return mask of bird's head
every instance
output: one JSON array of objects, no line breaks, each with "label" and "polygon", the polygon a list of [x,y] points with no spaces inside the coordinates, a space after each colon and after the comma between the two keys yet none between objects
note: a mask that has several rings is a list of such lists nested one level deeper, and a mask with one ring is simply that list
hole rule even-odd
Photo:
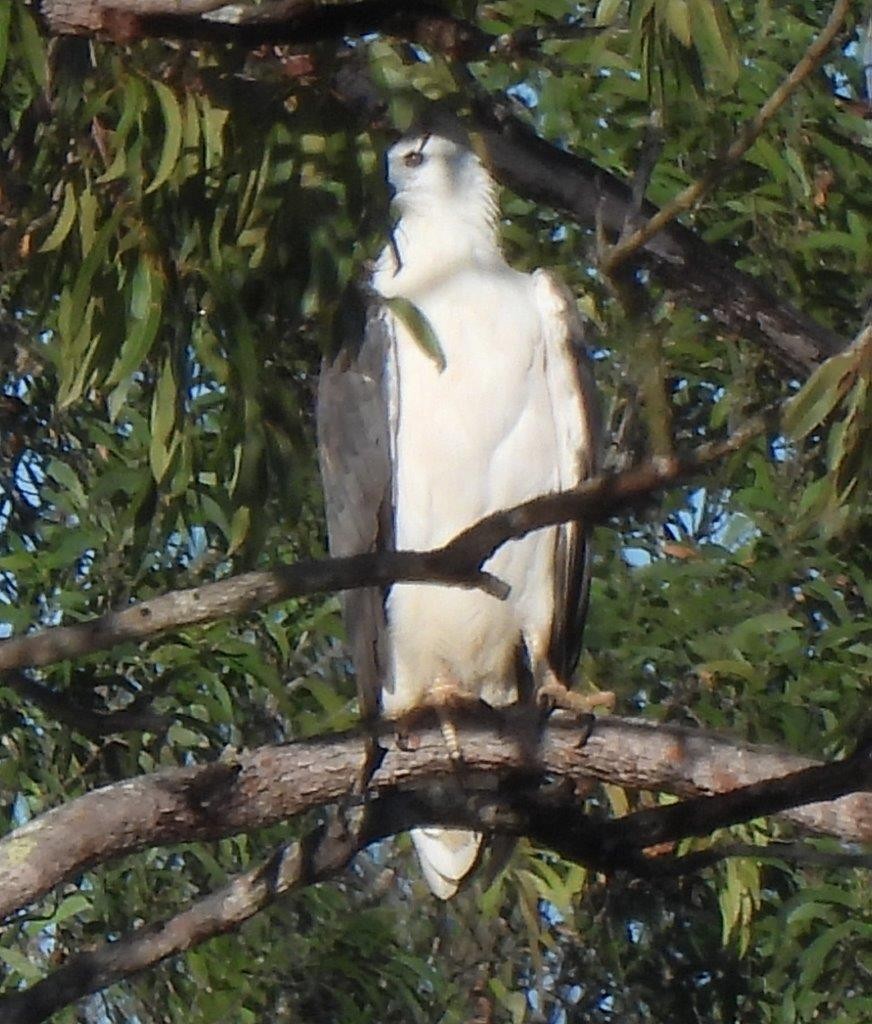
[{"label": "bird's head", "polygon": [[432,132],[419,130],[404,136],[390,148],[387,154],[387,179],[394,192],[392,204],[399,214],[447,216],[452,211],[476,211],[492,220],[495,214],[494,182],[478,157],[459,134],[455,138],[441,130]]}]

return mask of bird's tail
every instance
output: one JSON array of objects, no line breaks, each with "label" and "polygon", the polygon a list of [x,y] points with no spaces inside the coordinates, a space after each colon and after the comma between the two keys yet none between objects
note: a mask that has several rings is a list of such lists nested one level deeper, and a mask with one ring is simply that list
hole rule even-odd
[{"label": "bird's tail", "polygon": [[411,835],[427,882],[432,892],[440,899],[447,900],[455,894],[463,881],[474,867],[478,859],[483,838],[481,833],[460,829],[436,827],[412,829]]}]

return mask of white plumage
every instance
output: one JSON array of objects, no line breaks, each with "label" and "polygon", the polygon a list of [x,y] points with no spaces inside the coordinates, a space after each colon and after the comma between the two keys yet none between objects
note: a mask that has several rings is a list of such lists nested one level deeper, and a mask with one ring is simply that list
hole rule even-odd
[{"label": "white plumage", "polygon": [[[394,209],[399,216],[391,241],[378,260],[372,283],[379,296],[411,303],[434,331],[445,366],[386,304],[370,319],[369,332],[383,339],[385,370],[379,386],[383,399],[393,536],[389,545],[406,551],[436,548],[490,512],[576,484],[593,470],[598,443],[589,385],[579,376],[578,319],[569,295],[546,272],[520,273],[508,266],[499,246],[494,183],[476,155],[462,141],[440,134],[419,133],[402,139],[388,151],[388,179],[395,190]],[[429,584],[395,584],[384,598],[384,636],[368,640],[376,648],[383,714],[395,718],[425,704],[443,702],[456,694],[501,706],[519,699],[520,665],[527,662],[534,686],[569,672],[579,646],[566,630],[581,630],[580,611],[587,597],[583,531],[575,524],[536,532],[500,547],[485,567],[511,585],[510,597],[504,602],[482,592]],[[481,836],[462,830],[433,827],[412,832],[428,883],[436,895],[448,899],[477,860]],[[338,510],[327,479],[328,517],[335,521]],[[322,463],[333,456],[322,450]]]}]

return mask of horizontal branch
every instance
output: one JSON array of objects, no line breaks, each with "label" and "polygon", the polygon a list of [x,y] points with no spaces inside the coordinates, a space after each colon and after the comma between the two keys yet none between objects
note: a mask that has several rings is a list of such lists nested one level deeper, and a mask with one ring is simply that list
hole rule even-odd
[{"label": "horizontal branch", "polygon": [[[8,916],[82,870],[139,849],[201,839],[214,839],[263,827],[345,798],[367,755],[367,743],[361,735],[349,734],[251,751],[232,762],[160,772],[107,786],[48,811],[0,840],[0,917]],[[489,792],[495,779],[542,772],[581,783],[594,779],[631,788],[668,792],[685,798],[720,793],[815,767],[812,760],[766,748],[733,742],[709,733],[616,718],[600,718],[586,744],[577,721],[555,714],[540,737],[523,736],[511,711],[502,715],[492,711],[484,718],[457,714],[464,763],[463,792],[474,792],[481,781]],[[381,738],[387,753],[372,779],[372,792],[383,795],[397,786],[404,791],[458,778],[438,725],[425,722],[414,733],[414,743],[399,744],[390,731]],[[872,794],[857,794],[788,811],[784,817],[805,828],[853,842],[872,842]],[[637,815],[630,828],[644,846],[686,834],[687,821],[670,824],[666,817],[658,832]],[[627,826],[598,824],[598,830],[611,858],[626,841]],[[568,852],[571,834],[565,814],[550,837],[554,846]],[[463,799],[454,798],[450,810],[458,824],[469,811]],[[853,765],[848,789],[871,784]],[[544,822],[529,820],[515,826],[543,835]],[[745,804],[737,813],[755,816],[761,806]],[[834,790],[812,789],[810,798],[822,800]]]},{"label": "horizontal branch", "polygon": [[50,628],[38,633],[19,636],[0,641],[0,672],[23,667],[38,667],[155,636],[169,629],[208,622],[228,616],[243,616],[265,606],[299,596],[365,586],[386,585],[397,580],[437,582],[504,593],[504,588],[489,574],[480,572],[477,565],[458,566],[458,559],[444,558],[441,551],[423,553],[391,552],[318,560],[308,560],[267,570],[253,571],[188,589],[171,592],[85,622]]},{"label": "horizontal branch", "polygon": [[505,585],[480,568],[501,544],[543,527],[577,519],[593,524],[604,521],[617,512],[640,503],[662,489],[682,483],[747,443],[765,429],[765,418],[757,418],[723,442],[702,446],[691,457],[651,460],[624,471],[590,478],[577,488],[531,500],[513,508],[490,515],[456,537],[442,548],[427,552],[385,552],[296,563],[267,570],[250,572],[185,590],[174,591],[82,623],[57,627],[0,641],[0,673],[27,667],[38,667],[155,636],[169,629],[213,621],[222,617],[246,615],[262,607],[303,595],[370,586],[385,586],[397,581],[432,582],[481,588],[501,598],[509,593]]},{"label": "horizontal branch", "polygon": [[336,40],[379,33],[403,38],[465,60],[482,59],[500,37],[489,34],[469,22],[455,17],[440,3],[430,0],[359,0],[326,4],[318,0],[267,0],[263,4],[221,2],[216,0],[82,0],[42,0],[41,14],[51,34],[94,35],[126,44],[142,38],[171,38],[236,44],[248,47],[281,44],[309,44],[322,40]]},{"label": "horizontal branch", "polygon": [[798,843],[754,847],[746,844],[724,844],[678,856],[645,857],[641,850],[651,838],[670,842],[748,817],[822,791],[839,792],[870,776],[869,754],[861,752],[851,761],[805,769],[785,779],[629,815],[609,823],[580,814],[574,786],[540,785],[541,773],[525,786],[521,779],[463,800],[445,783],[424,793],[394,790],[356,807],[329,814],[326,822],[300,841],[283,845],[266,862],[236,877],[216,892],[200,898],[165,922],[140,928],[122,938],[70,957],[65,964],[29,989],[0,999],[0,1015],[5,1024],[36,1024],[68,1004],[237,927],[285,893],[336,875],[368,843],[414,826],[439,820],[516,835],[523,834],[610,874],[622,869],[653,878],[700,871],[728,857],[745,856],[842,867],[869,867],[871,858],[839,851],[820,851]]}]

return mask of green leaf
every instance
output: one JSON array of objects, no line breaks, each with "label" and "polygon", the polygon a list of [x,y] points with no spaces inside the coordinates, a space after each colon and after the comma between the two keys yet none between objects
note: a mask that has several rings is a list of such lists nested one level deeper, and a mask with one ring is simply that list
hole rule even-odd
[{"label": "green leaf", "polygon": [[698,51],[707,78],[719,89],[725,90],[733,86],[738,79],[740,70],[739,55],[734,32],[724,3],[720,0],[688,0],[694,47]]},{"label": "green leaf", "polygon": [[68,919],[91,909],[92,905],[90,900],[80,893],[75,893],[64,898],[51,918],[52,924],[58,924]]},{"label": "green leaf", "polygon": [[99,230],[83,261],[76,277],[75,283],[70,294],[70,309],[68,331],[69,337],[75,337],[81,330],[85,319],[87,306],[91,295],[92,281],[106,254],[110,242],[114,237],[123,211],[117,207]]},{"label": "green leaf", "polygon": [[851,349],[832,357],[821,365],[798,393],[787,404],[783,419],[784,431],[795,441],[805,437],[828,417],[843,396],[850,384],[851,376],[854,370],[855,354]]},{"label": "green leaf", "polygon": [[165,359],[153,395],[150,421],[151,437],[149,452],[149,459],[155,481],[159,483],[165,477],[173,455],[173,439],[176,414],[177,388],[171,359]]},{"label": "green leaf", "polygon": [[126,140],[132,128],[139,120],[145,99],[145,85],[137,75],[131,75],[126,78],[123,88],[123,102],[121,115],[116,128],[112,135],[112,142],[115,148],[114,157],[105,172],[95,180],[100,184],[112,181],[122,176],[127,170]]},{"label": "green leaf", "polygon": [[689,48],[692,44],[692,37],[687,0],[667,0],[665,19],[671,32],[684,46]]},{"label": "green leaf", "polygon": [[26,981],[37,981],[43,973],[39,965],[33,962],[17,949],[0,947],[0,960],[4,961],[10,968],[16,972]]},{"label": "green leaf", "polygon": [[33,16],[22,4],[15,4],[14,8],[18,18],[22,50],[34,80],[41,89],[46,87],[48,77],[45,44],[40,34]]},{"label": "green leaf", "polygon": [[167,181],[177,163],[181,149],[183,130],[182,111],[173,91],[161,82],[152,79],[151,84],[157,94],[164,120],[165,128],[162,150],[154,179],[145,191],[146,195],[155,191]]},{"label": "green leaf", "polygon": [[167,734],[167,741],[171,744],[185,749],[190,748],[199,748],[207,745],[207,740],[200,734],[184,726],[175,723],[169,727]]},{"label": "green leaf", "polygon": [[604,27],[613,23],[617,16],[624,0],[599,0],[596,9],[594,19],[594,25],[598,27]]},{"label": "green leaf", "polygon": [[110,401],[115,411],[114,419],[119,411],[134,371],[138,369],[150,350],[160,326],[162,316],[165,279],[158,261],[144,253],[140,258],[130,286],[130,311],[133,325],[127,333],[120,352],[106,380],[106,385],[123,387],[123,394]]},{"label": "green leaf", "polygon": [[744,679],[750,681],[754,680],[758,674],[758,670],[749,662],[737,659],[718,659],[699,664],[696,670],[698,674],[706,673],[715,676],[724,676]]},{"label": "green leaf", "polygon": [[422,350],[436,365],[440,373],[444,371],[447,364],[442,348],[435,331],[426,315],[413,303],[406,298],[397,296],[386,300],[386,305],[408,331]]},{"label": "green leaf", "polygon": [[248,535],[251,523],[251,508],[246,505],[237,508],[233,514],[230,526],[229,546],[227,552],[228,556],[236,552],[244,542]]},{"label": "green leaf", "polygon": [[69,233],[75,219],[77,208],[75,189],[71,182],[67,182],[64,188],[64,194],[60,212],[52,230],[37,251],[43,253],[49,252],[59,248]]},{"label": "green leaf", "polygon": [[201,109],[201,121],[204,146],[204,152],[206,169],[210,171],[216,170],[220,167],[224,154],[224,131],[231,112],[225,109],[214,107],[209,104],[207,99],[200,97]]},{"label": "green leaf", "polygon": [[818,981],[827,959],[833,951],[835,946],[859,932],[868,943],[872,938],[872,929],[860,921],[850,919],[833,925],[817,937],[801,954],[799,981],[802,988],[811,988]]},{"label": "green leaf", "polygon": [[527,1003],[526,997],[523,992],[510,991],[501,980],[496,977],[491,977],[488,984],[497,1001],[509,1012],[512,1024],[521,1024],[526,1015]]},{"label": "green leaf", "polygon": [[[78,331],[74,336],[62,337],[64,356],[62,361],[63,373],[59,383],[57,398],[58,408],[65,409],[80,398],[91,381],[94,361],[101,338],[93,332],[94,299],[89,298],[84,309],[80,311],[81,319]],[[67,292],[62,294],[62,304],[65,297],[69,297]],[[71,309],[70,318],[72,315],[72,302],[68,302]],[[62,321],[59,317],[59,326]]]},{"label": "green leaf", "polygon": [[2,78],[8,53],[12,5],[9,3],[0,4],[0,81]]},{"label": "green leaf", "polygon": [[70,465],[59,459],[54,459],[48,464],[47,475],[63,488],[71,497],[74,506],[84,507],[87,503],[82,485],[77,475]]}]

